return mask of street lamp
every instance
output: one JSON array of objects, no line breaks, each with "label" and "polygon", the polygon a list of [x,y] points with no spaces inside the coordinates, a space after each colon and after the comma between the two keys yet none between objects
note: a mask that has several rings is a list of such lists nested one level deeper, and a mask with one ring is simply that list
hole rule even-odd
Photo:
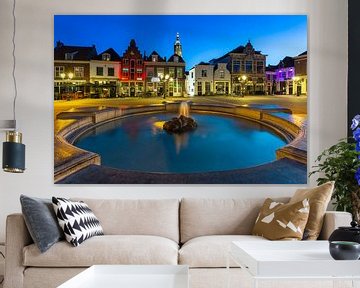
[{"label": "street lamp", "polygon": [[69,83],[70,81],[71,92],[73,92],[73,87],[71,82],[74,76],[74,74],[70,72],[69,74],[68,72]]},{"label": "street lamp", "polygon": [[[69,86],[71,86],[71,91],[73,90],[71,84],[72,78],[73,80],[74,74],[71,72],[66,75],[65,73],[61,73],[60,76],[63,82],[65,82],[65,87],[67,86],[66,92],[69,93]],[[59,85],[59,96],[61,92],[61,85]],[[67,79],[65,81],[65,79],[67,75]],[[67,83],[69,85],[66,85],[66,81]],[[68,98],[67,100],[69,100]]]},{"label": "street lamp", "polygon": [[168,84],[169,82],[173,82],[173,78],[168,74],[165,75],[165,76],[162,74],[160,74],[159,78],[163,81],[164,85],[165,92],[164,92],[163,96],[164,100],[166,97],[167,92],[168,94]]},{"label": "street lamp", "polygon": [[242,75],[242,76],[238,78],[238,79],[240,83],[240,89],[241,89],[240,93],[241,97],[244,97],[245,91],[245,85],[247,78],[247,76],[246,75]]},{"label": "street lamp", "polygon": [[301,77],[295,76],[291,79],[294,81],[294,85],[292,85],[296,88],[296,92],[295,92],[297,96],[300,96],[300,94],[298,90],[298,85],[300,78]]}]

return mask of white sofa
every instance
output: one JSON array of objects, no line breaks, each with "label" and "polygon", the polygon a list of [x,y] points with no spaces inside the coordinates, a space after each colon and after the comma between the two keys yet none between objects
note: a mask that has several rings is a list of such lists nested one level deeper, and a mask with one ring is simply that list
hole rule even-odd
[{"label": "white sofa", "polygon": [[[80,199],[88,204],[100,221],[106,235],[91,238],[76,248],[64,241],[59,242],[42,254],[33,243],[21,214],[8,215],[6,231],[6,256],[4,288],[48,288],[55,287],[92,265],[97,264],[168,264],[175,265],[179,264],[190,265],[190,282],[191,288],[224,288],[227,280],[226,265],[227,250],[232,240],[269,241],[264,238],[250,235],[258,213],[264,199],[200,199],[187,198],[180,200],[176,199],[142,200],[116,200]],[[321,238],[325,240],[336,227],[350,224],[351,218],[350,214],[343,212],[326,212]],[[241,270],[231,263],[231,287],[239,287],[243,277]],[[276,199],[283,202],[289,199]]]}]

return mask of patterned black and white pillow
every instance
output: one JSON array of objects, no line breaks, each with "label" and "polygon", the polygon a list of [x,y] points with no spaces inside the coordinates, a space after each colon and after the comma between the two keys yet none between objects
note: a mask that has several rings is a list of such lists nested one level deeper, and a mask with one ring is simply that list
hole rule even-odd
[{"label": "patterned black and white pillow", "polygon": [[99,221],[91,210],[86,203],[82,202],[77,202],[73,201],[63,198],[56,197],[52,197],[52,201],[56,216],[58,220],[59,225],[63,230],[67,241],[75,246],[78,246],[87,239],[99,235],[104,235],[103,230],[101,226]]}]

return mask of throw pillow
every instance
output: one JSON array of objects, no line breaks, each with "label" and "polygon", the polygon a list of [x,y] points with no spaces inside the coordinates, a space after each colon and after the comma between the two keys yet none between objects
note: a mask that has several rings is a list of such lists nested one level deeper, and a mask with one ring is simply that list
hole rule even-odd
[{"label": "throw pillow", "polygon": [[307,199],[291,204],[285,204],[273,201],[274,200],[268,198],[265,201],[260,211],[252,233],[253,235],[262,236],[270,240],[301,240],[302,238],[309,214],[309,204]]},{"label": "throw pillow", "polygon": [[305,199],[309,199],[310,209],[309,217],[307,224],[305,228],[305,232],[304,236],[307,234],[307,237],[304,237],[304,241],[305,240],[316,240],[320,233],[323,225],[323,221],[326,210],[331,198],[334,187],[334,181],[328,182],[317,187],[309,189],[298,189],[294,195],[291,199],[289,203],[294,203]]},{"label": "throw pillow", "polygon": [[57,219],[60,225],[64,232],[67,241],[75,246],[78,246],[86,240],[94,236],[103,235],[103,230],[101,226],[99,221],[88,206],[88,205],[83,202],[77,202],[62,198],[53,197],[52,200]]},{"label": "throw pillow", "polygon": [[58,223],[56,216],[53,209],[51,199],[42,199],[21,195],[20,200],[22,211],[23,216],[28,230],[34,242],[39,249],[41,253],[46,251],[58,241],[64,238],[64,234]]}]

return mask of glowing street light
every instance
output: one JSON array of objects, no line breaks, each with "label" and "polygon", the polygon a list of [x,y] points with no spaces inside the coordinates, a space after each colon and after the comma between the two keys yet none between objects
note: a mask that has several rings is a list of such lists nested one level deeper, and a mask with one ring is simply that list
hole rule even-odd
[{"label": "glowing street light", "polygon": [[[63,82],[65,82],[66,92],[69,92],[69,85],[71,88],[71,92],[72,90],[71,82],[74,76],[75,75],[71,72],[69,72],[66,76],[66,73],[61,73],[60,76]],[[59,86],[59,97],[61,93],[61,83]],[[67,79],[65,79],[66,77],[67,75]],[[70,98],[66,99],[69,100],[69,99]],[[67,81],[67,86],[66,84]]]},{"label": "glowing street light", "polygon": [[164,100],[166,97],[167,92],[168,94],[168,84],[169,82],[173,82],[173,78],[168,74],[165,75],[165,76],[162,74],[159,75],[160,80],[162,80],[164,84],[164,87],[165,91],[163,95]]},{"label": "glowing street light", "polygon": [[301,77],[295,76],[291,79],[294,81],[294,85],[293,85],[296,89],[296,95],[299,96],[300,96],[300,91],[298,90],[298,86],[300,78]]},{"label": "glowing street light", "polygon": [[241,89],[240,93],[241,97],[244,97],[245,91],[245,85],[247,80],[247,76],[246,75],[242,75],[242,76],[238,78],[238,79],[240,83],[240,89]]}]

